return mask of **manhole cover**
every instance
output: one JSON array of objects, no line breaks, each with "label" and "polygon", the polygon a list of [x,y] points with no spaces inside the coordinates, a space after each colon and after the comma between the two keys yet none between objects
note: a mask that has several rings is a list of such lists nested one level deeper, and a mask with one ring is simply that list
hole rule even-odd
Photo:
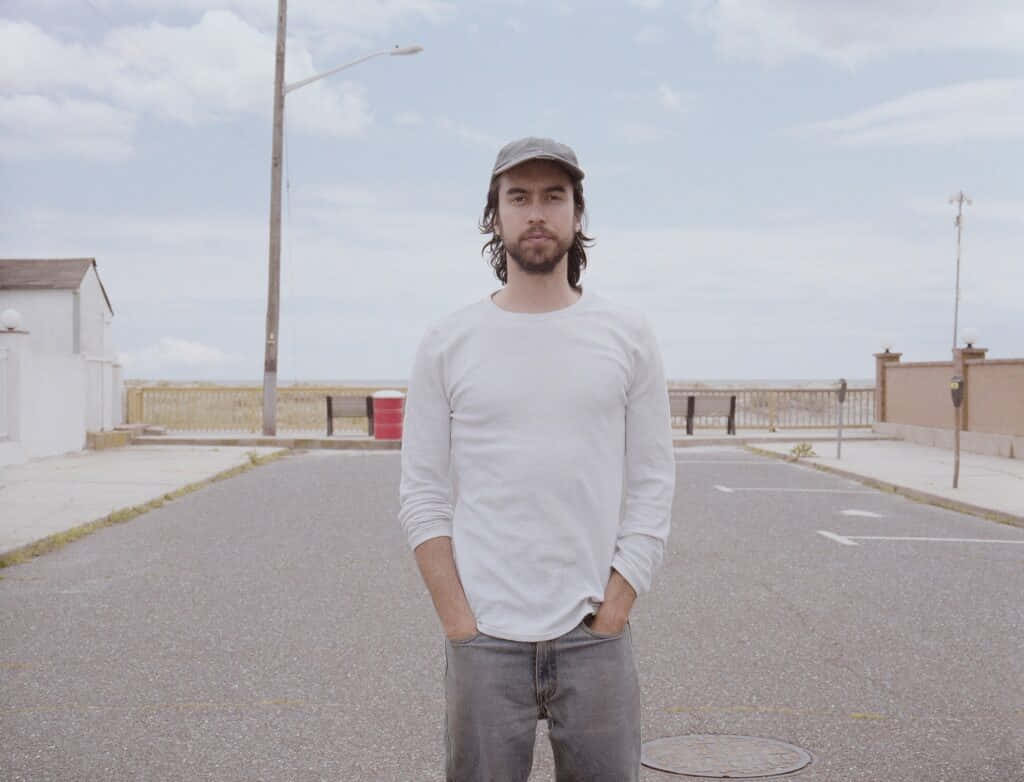
[{"label": "manhole cover", "polygon": [[811,754],[798,747],[768,738],[734,735],[690,735],[658,739],[645,743],[642,748],[642,764],[650,768],[671,773],[703,777],[732,779],[771,776],[789,773],[802,768],[811,762]]}]

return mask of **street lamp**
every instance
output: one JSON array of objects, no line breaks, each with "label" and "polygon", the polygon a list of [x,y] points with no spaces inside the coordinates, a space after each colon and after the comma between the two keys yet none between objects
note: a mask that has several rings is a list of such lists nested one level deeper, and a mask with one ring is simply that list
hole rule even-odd
[{"label": "street lamp", "polygon": [[289,92],[375,57],[383,55],[413,55],[423,50],[421,46],[396,47],[371,53],[348,63],[288,85],[284,85],[284,77],[287,0],[278,0],[278,20],[276,46],[272,152],[272,171],[269,242],[268,287],[263,394],[263,434],[269,436],[276,435],[277,364],[279,337],[280,257],[281,221],[281,175],[284,97]]}]

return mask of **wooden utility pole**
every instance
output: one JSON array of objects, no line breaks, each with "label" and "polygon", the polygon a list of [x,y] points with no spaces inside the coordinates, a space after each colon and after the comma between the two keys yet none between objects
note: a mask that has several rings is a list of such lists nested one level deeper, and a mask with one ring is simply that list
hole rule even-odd
[{"label": "wooden utility pole", "polygon": [[269,238],[268,289],[263,396],[263,435],[276,435],[277,367],[279,336],[281,221],[282,148],[283,128],[284,84],[287,0],[278,0],[278,19],[276,44],[272,150],[270,221]]}]

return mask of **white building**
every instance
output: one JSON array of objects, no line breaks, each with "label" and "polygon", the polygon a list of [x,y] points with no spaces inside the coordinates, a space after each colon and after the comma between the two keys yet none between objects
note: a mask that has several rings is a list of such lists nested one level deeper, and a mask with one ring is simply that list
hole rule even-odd
[{"label": "white building", "polygon": [[[121,423],[122,375],[111,340],[112,306],[98,274],[95,258],[73,259],[0,259],[0,466],[85,448],[87,431],[108,430]],[[21,319],[9,313],[14,309]]]}]

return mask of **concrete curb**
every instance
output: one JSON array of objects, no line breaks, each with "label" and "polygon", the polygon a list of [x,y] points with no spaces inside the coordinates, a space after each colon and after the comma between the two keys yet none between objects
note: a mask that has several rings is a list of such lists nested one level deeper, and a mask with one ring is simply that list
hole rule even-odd
[{"label": "concrete curb", "polygon": [[[752,444],[788,441],[778,437],[756,436],[740,437],[727,435],[720,437],[709,437],[689,436],[685,438],[672,440],[675,448],[696,446],[719,445],[746,446]],[[888,435],[871,435],[852,437],[844,442],[854,441],[858,442],[867,441],[890,441],[899,439]],[[836,435],[802,436],[798,439],[802,442],[836,442]]]},{"label": "concrete curb", "polygon": [[[1016,527],[1024,528],[1024,517],[948,498],[938,495],[859,474],[854,472],[804,459],[797,462],[820,471],[853,480],[872,488],[898,494],[914,501],[948,509]],[[784,454],[747,445],[746,450],[760,455],[788,461],[793,461]]]},{"label": "concrete curb", "polygon": [[202,446],[263,447],[277,447],[294,450],[301,449],[352,450],[401,450],[401,440],[364,440],[348,439],[258,436],[224,437],[205,437],[201,438],[172,436],[140,436],[132,441],[130,445],[179,445]]},{"label": "concrete curb", "polygon": [[33,558],[57,549],[71,542],[102,528],[131,520],[150,511],[158,508],[171,501],[218,481],[237,476],[256,467],[291,455],[294,451],[287,449],[262,456],[249,455],[249,463],[239,465],[217,473],[207,478],[193,482],[172,491],[163,493],[151,500],[133,506],[117,509],[102,517],[76,525],[68,529],[6,551],[0,551],[0,569],[26,562]]},{"label": "concrete curb", "polygon": [[[277,447],[293,449],[354,450],[401,450],[401,440],[350,439],[264,436],[259,435],[243,436],[207,437],[163,436],[137,436],[130,445],[167,445],[255,447]],[[755,443],[779,442],[780,437],[754,436],[719,436],[703,437],[699,435],[672,439],[675,448],[715,445],[740,446]],[[851,441],[884,441],[898,439],[887,435],[852,436]],[[835,442],[835,435],[800,437],[801,441],[816,442]]]}]

